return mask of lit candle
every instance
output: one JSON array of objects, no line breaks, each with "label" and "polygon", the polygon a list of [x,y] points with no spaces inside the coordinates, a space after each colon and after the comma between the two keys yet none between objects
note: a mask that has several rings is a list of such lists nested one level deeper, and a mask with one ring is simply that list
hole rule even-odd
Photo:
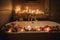
[{"label": "lit candle", "polygon": [[32,11],[32,9],[29,9],[29,13],[33,12]]},{"label": "lit candle", "polygon": [[18,5],[15,9],[15,13],[17,13],[21,12],[21,7],[19,6]]},{"label": "lit candle", "polygon": [[36,14],[40,13],[39,12],[39,9],[36,9]]},{"label": "lit candle", "polygon": [[35,10],[32,10],[31,14],[32,12],[32,14],[35,13]]},{"label": "lit candle", "polygon": [[28,13],[29,8],[30,7],[26,6],[26,12]]}]

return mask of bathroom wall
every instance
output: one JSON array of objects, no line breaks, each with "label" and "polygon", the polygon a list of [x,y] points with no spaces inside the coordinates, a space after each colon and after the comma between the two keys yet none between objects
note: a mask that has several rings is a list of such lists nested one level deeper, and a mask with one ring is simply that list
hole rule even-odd
[{"label": "bathroom wall", "polygon": [[49,10],[51,15],[51,19],[55,21],[60,23],[60,0],[49,0],[50,2],[49,6],[50,4],[49,8],[50,6],[50,10]]},{"label": "bathroom wall", "polygon": [[4,25],[5,23],[9,22],[9,19],[11,15],[12,7],[11,0],[0,0],[0,26]]}]

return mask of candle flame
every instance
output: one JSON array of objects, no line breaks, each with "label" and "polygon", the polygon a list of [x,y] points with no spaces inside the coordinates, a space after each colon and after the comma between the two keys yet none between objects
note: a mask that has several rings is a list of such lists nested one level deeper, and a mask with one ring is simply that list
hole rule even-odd
[{"label": "candle flame", "polygon": [[34,9],[34,10],[29,8],[27,5],[23,11],[20,6],[17,6],[15,10],[15,13],[26,13],[37,14],[44,14],[44,12],[39,9]]}]

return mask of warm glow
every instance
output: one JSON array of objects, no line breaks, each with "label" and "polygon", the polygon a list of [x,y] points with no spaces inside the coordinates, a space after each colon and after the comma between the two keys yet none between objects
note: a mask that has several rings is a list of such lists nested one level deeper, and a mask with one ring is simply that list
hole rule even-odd
[{"label": "warm glow", "polygon": [[27,26],[26,29],[30,31],[31,30],[31,26]]},{"label": "warm glow", "polygon": [[[25,29],[20,29],[20,32],[23,32],[24,30]],[[19,32],[19,31],[18,30],[18,32]]]},{"label": "warm glow", "polygon": [[40,28],[37,28],[36,31],[40,31]]},{"label": "warm glow", "polygon": [[32,14],[37,12],[34,12],[37,10],[33,10],[31,12]]},{"label": "warm glow", "polygon": [[15,13],[19,13],[21,11],[21,7],[19,6],[17,6],[15,10]]},{"label": "warm glow", "polygon": [[40,14],[38,13],[43,14],[45,13],[43,12],[38,9],[36,9],[36,14]]},{"label": "warm glow", "polygon": [[15,10],[15,13],[25,13],[36,14],[44,14],[44,12],[39,9],[32,9],[27,6],[26,6],[24,10],[22,10],[20,6],[17,6]]},{"label": "warm glow", "polygon": [[17,29],[18,31],[19,32],[24,32],[25,31],[24,28],[23,29],[22,27]]},{"label": "warm glow", "polygon": [[43,29],[45,30],[43,31],[48,32],[52,30],[48,27]]},{"label": "warm glow", "polygon": [[11,27],[8,31],[8,32],[12,32],[12,28]]}]

